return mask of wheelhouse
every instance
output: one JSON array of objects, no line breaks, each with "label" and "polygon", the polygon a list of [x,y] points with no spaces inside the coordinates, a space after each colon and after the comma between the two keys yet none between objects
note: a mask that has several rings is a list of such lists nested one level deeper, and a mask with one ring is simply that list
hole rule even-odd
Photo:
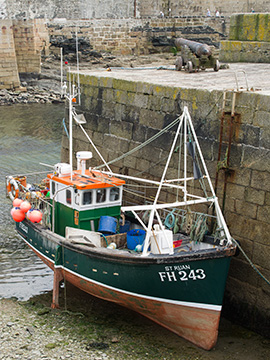
[{"label": "wheelhouse", "polygon": [[[53,204],[52,215],[52,222],[54,225],[54,231],[60,235],[65,235],[65,229],[67,226],[87,230],[98,231],[99,222],[100,216],[111,216],[116,218],[120,217],[123,192],[123,186],[125,181],[102,173],[98,171],[89,169],[84,171],[78,170],[71,175],[68,164],[59,164],[56,172],[47,175],[50,181],[50,198]],[[66,167],[66,171],[62,170]]]}]

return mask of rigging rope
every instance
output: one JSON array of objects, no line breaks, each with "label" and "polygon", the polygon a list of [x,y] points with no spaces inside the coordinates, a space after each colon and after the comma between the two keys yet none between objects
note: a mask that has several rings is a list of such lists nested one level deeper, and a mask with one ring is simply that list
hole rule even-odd
[{"label": "rigging rope", "polygon": [[[151,138],[147,140],[143,143],[126,153],[122,155],[115,159],[114,159],[107,163],[109,165],[118,161],[121,160],[127,156],[128,156],[141,149],[142,148],[155,140],[164,133],[166,132],[174,126],[180,121],[181,116],[178,116],[173,122],[168,125],[163,129],[159,131],[156,135],[152,136]],[[98,166],[94,168],[97,169],[99,169],[103,167],[105,165],[103,164]]]}]

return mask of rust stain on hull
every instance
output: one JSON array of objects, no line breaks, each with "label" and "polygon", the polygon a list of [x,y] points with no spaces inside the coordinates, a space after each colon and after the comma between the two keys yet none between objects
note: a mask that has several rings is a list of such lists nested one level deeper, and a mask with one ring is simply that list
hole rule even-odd
[{"label": "rust stain on hull", "polygon": [[[109,289],[104,286],[83,279],[59,267],[57,271],[69,282],[80,289],[92,295],[102,299],[116,303],[122,306],[126,307],[139,313],[180,336],[188,340],[198,346],[206,350],[212,349],[216,344],[221,311],[212,310],[175,304],[167,303],[160,301],[142,298],[136,296],[123,293],[120,291]],[[54,270],[54,263],[49,261],[33,248],[29,246],[47,266]]]},{"label": "rust stain on hull", "polygon": [[101,299],[114,302],[137,312],[141,314],[162,326],[202,348],[208,351],[215,346],[218,335],[218,329],[220,317],[220,311],[199,308],[167,303],[160,301],[142,298],[138,298],[138,296],[129,295],[116,290],[108,289],[106,287],[80,279],[79,277],[66,271],[65,274],[65,279],[77,287],[86,292]]}]

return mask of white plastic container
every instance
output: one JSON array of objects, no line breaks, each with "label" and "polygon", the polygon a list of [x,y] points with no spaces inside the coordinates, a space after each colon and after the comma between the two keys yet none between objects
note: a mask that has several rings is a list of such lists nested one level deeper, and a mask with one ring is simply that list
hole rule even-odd
[{"label": "white plastic container", "polygon": [[54,165],[54,169],[57,174],[59,177],[63,177],[71,174],[71,165],[66,163],[58,163]]},{"label": "white plastic container", "polygon": [[154,235],[150,236],[151,248],[151,252],[154,254],[173,254],[174,250],[173,249],[173,232],[170,230],[164,228],[163,226],[162,230],[159,225],[155,223],[154,228]]},{"label": "white plastic container", "polygon": [[101,247],[101,236],[102,234],[98,232],[88,230],[84,230],[70,227],[66,227],[65,233],[67,241],[68,240],[72,240],[70,241],[77,242],[75,241],[82,243],[91,243],[95,246],[97,247]]}]

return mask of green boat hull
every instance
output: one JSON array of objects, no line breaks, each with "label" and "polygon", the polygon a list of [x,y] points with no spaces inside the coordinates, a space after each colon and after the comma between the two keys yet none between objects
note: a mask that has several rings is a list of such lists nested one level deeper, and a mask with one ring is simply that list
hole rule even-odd
[{"label": "green boat hull", "polygon": [[111,250],[104,248],[91,248],[84,245],[70,243],[64,238],[27,221],[17,223],[17,231],[26,242],[49,267],[79,288],[95,296],[114,302],[132,309],[144,315],[165,327],[205,349],[211,349],[216,343],[218,331],[218,327],[224,292],[232,251],[201,253],[180,254],[176,256],[162,255],[153,255],[142,257],[136,254],[132,254],[127,251]]}]

